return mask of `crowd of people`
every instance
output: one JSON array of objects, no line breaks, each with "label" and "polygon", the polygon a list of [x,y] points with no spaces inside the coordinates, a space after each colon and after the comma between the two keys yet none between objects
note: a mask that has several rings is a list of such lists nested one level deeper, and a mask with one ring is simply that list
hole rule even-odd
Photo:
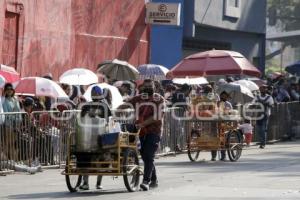
[{"label": "crowd of people", "polygon": [[[217,107],[225,113],[235,108],[239,103],[232,100],[229,93],[225,91],[217,92],[217,88],[222,84],[230,83],[236,81],[231,76],[224,79],[220,79],[217,83],[213,82],[203,85],[192,85],[185,84],[181,85],[175,84],[170,80],[158,81],[153,81],[149,79],[142,81],[108,81],[108,83],[117,87],[123,99],[123,102],[131,103],[133,107],[140,102],[151,102],[157,104],[164,104],[170,107],[174,106],[179,107],[186,111],[190,111],[188,106],[191,102],[191,95],[200,95],[216,102]],[[0,107],[2,113],[12,112],[16,113],[23,112],[30,114],[35,111],[44,111],[55,110],[60,111],[76,109],[81,109],[82,118],[94,108],[94,106],[86,104],[82,107],[82,103],[87,103],[84,94],[87,88],[86,86],[77,86],[61,84],[61,88],[65,91],[69,98],[60,102],[49,97],[16,96],[12,83],[6,83],[3,89]],[[260,137],[260,148],[264,148],[266,144],[268,121],[271,114],[271,109],[274,103],[278,103],[294,101],[299,101],[300,95],[300,83],[295,77],[287,78],[283,76],[279,76],[274,79],[269,79],[259,87],[260,92],[255,92],[253,102],[259,102],[265,106],[265,111],[262,119],[256,121],[257,132]],[[157,179],[154,164],[154,155],[157,149],[161,134],[162,120],[152,119],[154,111],[149,108],[144,108],[139,111],[139,120],[136,124],[141,130],[140,137],[142,158],[145,164],[144,178],[141,187],[144,190],[148,190],[152,186],[157,186]],[[92,102],[99,102],[102,110],[100,114],[102,118],[107,118],[112,115],[110,110],[112,109],[112,94],[109,89],[93,86],[91,94],[92,98]],[[238,127],[245,136],[245,140],[248,146],[250,144],[253,131],[252,121],[246,120]],[[6,126],[15,126],[16,121],[24,122],[24,117],[9,119],[9,116],[5,116],[1,115],[0,122]],[[88,189],[88,176],[85,176],[82,189]],[[212,150],[212,161],[216,161],[217,152]],[[102,177],[98,177],[97,188],[102,188],[101,183]],[[221,151],[221,160],[226,160],[225,151]],[[34,128],[34,120],[41,120],[29,117],[29,121],[33,122],[31,127]],[[53,79],[48,75],[43,78]],[[156,94],[160,98],[153,98]],[[147,98],[142,97],[147,93]],[[96,105],[97,109],[100,105]],[[107,113],[104,117],[103,113]]]}]

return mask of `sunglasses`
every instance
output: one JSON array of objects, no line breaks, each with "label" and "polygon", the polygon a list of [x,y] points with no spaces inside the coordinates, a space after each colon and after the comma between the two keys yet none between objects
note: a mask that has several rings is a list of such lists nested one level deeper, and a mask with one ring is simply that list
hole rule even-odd
[{"label": "sunglasses", "polygon": [[11,90],[15,90],[12,88],[6,88],[7,91]]}]

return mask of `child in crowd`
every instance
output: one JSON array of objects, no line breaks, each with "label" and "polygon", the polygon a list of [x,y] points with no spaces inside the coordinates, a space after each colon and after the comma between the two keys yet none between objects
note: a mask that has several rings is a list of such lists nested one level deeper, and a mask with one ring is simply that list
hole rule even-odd
[{"label": "child in crowd", "polygon": [[247,147],[249,147],[251,142],[252,142],[253,129],[253,125],[252,127],[250,120],[245,119],[243,124],[239,125],[239,128],[243,134],[245,138],[245,140]]}]

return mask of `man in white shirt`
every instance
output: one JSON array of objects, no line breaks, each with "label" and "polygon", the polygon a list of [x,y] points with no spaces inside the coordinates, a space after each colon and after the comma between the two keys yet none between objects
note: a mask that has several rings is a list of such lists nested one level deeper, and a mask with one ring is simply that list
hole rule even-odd
[{"label": "man in white shirt", "polygon": [[260,87],[260,95],[256,96],[255,102],[257,103],[261,103],[262,104],[264,108],[264,112],[261,119],[259,120],[257,120],[256,125],[257,129],[260,139],[260,147],[261,149],[265,148],[267,135],[268,129],[268,124],[269,118],[271,114],[271,108],[272,108],[274,104],[274,100],[273,97],[267,94],[267,87],[268,86],[264,85]]}]

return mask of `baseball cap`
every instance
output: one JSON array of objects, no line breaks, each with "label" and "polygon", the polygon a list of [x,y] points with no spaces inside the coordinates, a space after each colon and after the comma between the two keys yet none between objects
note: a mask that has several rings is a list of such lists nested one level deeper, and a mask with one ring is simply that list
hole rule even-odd
[{"label": "baseball cap", "polygon": [[93,93],[95,93],[99,95],[103,95],[103,90],[98,86],[94,86],[91,91]]},{"label": "baseball cap", "polygon": [[33,105],[31,106],[34,106],[35,102],[34,104],[34,99],[30,97],[26,97],[23,103],[23,104],[25,107]]}]

